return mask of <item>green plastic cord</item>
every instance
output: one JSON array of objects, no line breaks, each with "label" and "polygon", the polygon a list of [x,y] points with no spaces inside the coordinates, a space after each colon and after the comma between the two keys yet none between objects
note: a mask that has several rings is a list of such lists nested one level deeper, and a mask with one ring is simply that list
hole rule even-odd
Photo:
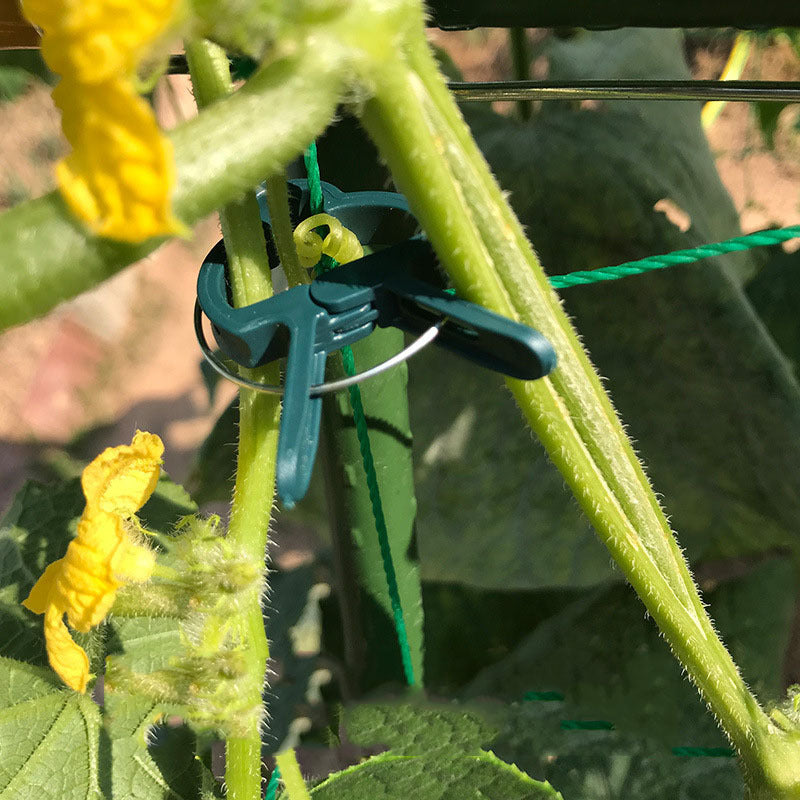
[{"label": "green plastic cord", "polygon": [[[393,615],[393,619],[400,650],[405,679],[408,686],[416,686],[416,679],[413,668],[404,615],[390,546],[387,526],[368,431],[367,422],[359,386],[355,384],[348,388],[355,426],[369,493]],[[317,156],[316,144],[312,143],[304,155],[310,195],[310,209],[312,214],[322,213],[324,209],[320,174]],[[354,353],[349,345],[341,349],[342,363],[346,375],[353,377],[356,373]],[[315,275],[323,274],[338,265],[336,261],[324,254],[315,270]]]},{"label": "green plastic cord", "polygon": [[758,247],[778,244],[800,236],[800,224],[775,230],[762,231],[688,249],[674,251],[664,255],[654,256],[613,266],[586,271],[578,271],[548,278],[550,283],[556,289],[618,279],[679,265],[692,263],[707,258],[738,251],[744,251]]},{"label": "green plastic cord", "polygon": [[280,768],[276,765],[271,774],[266,790],[264,800],[275,800],[276,798],[277,791],[281,778]]}]

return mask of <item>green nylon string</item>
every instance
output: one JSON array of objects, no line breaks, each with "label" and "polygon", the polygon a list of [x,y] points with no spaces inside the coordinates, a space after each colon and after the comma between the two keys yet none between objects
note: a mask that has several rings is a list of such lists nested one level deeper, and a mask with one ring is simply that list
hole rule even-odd
[{"label": "green nylon string", "polygon": [[676,747],[672,748],[673,755],[684,757],[704,757],[727,758],[732,758],[736,755],[733,749],[722,747],[705,748],[684,746],[682,747]]},{"label": "green nylon string", "polygon": [[550,284],[557,289],[618,279],[651,271],[694,262],[711,257],[758,247],[778,244],[800,236],[800,224],[780,229],[758,232],[733,238],[720,242],[672,252],[664,255],[654,256],[613,266],[586,271],[578,271],[549,278]]},{"label": "green nylon string", "polygon": [[611,722],[603,720],[560,720],[560,728],[563,730],[613,730],[615,726]]},{"label": "green nylon string", "polygon": [[276,765],[273,770],[268,784],[266,790],[264,800],[275,800],[279,783],[281,778],[280,771],[276,763]]},{"label": "green nylon string", "polygon": [[[348,388],[355,426],[373,513],[393,615],[406,683],[411,687],[416,684],[402,605],[390,547],[388,533],[374,460],[369,439],[368,428],[359,385],[355,384]],[[310,193],[311,214],[323,213],[324,207],[320,174],[315,143],[311,144],[304,156]],[[345,346],[340,350],[345,374],[352,377],[356,374],[355,359],[351,346]],[[314,271],[316,275],[322,274],[338,265],[336,261],[324,254]]]},{"label": "green nylon string", "polygon": [[312,142],[304,154],[304,160],[307,176],[310,195],[310,207],[312,215],[323,213],[324,205],[321,184],[320,170],[318,160],[316,142]]}]

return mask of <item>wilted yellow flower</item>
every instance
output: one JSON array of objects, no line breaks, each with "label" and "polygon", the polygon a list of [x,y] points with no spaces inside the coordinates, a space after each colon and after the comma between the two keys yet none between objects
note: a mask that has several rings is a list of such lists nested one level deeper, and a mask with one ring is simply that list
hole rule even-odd
[{"label": "wilted yellow flower", "polygon": [[128,241],[140,241],[151,236],[179,233],[185,230],[171,212],[171,196],[174,180],[172,145],[161,132],[150,107],[135,91],[136,68],[176,21],[184,0],[149,0],[145,3],[119,0],[21,0],[24,14],[43,30],[42,53],[49,66],[64,77],[52,95],[62,114],[62,125],[73,152],[57,165],[58,184],[70,209],[97,234]]},{"label": "wilted yellow flower", "polygon": [[78,524],[76,538],[70,542],[65,556],[48,566],[23,603],[32,612],[45,615],[44,630],[49,661],[52,667],[67,685],[79,692],[84,692],[89,678],[89,662],[85,651],[73,641],[63,619],[65,613],[71,626],[84,633],[101,622],[113,604],[117,590],[124,582],[148,580],[154,565],[154,553],[131,537],[131,519],[152,494],[158,481],[163,445],[159,436],[137,430],[131,444],[106,449],[83,472],[82,485],[87,505]]}]

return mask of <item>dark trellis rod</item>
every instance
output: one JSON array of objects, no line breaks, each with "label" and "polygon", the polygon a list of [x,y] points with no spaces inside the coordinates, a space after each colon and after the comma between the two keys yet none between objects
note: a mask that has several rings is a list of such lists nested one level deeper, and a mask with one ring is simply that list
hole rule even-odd
[{"label": "dark trellis rod", "polygon": [[567,99],[582,100],[586,99],[603,100],[627,99],[648,100],[695,100],[800,102],[800,82],[691,80],[687,81],[655,80],[585,80],[576,82],[550,81],[506,81],[473,83],[469,82],[451,82],[448,86],[459,101],[521,101]]},{"label": "dark trellis rod", "polygon": [[678,0],[643,2],[639,0],[572,0],[565,2],[544,0],[425,0],[432,14],[432,23],[441,27],[456,28],[485,27],[567,27],[612,28],[625,26],[682,28],[721,27],[731,26],[744,29],[800,26],[800,4],[777,0]]}]

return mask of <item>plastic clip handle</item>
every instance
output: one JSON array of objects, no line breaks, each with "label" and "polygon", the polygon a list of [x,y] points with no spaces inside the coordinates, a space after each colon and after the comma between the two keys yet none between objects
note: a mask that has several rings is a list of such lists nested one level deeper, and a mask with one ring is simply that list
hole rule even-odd
[{"label": "plastic clip handle", "polygon": [[436,322],[444,320],[436,344],[483,367],[520,380],[534,380],[546,376],[556,367],[557,357],[551,343],[539,332],[528,326],[497,314],[478,305],[455,297],[408,276],[400,274],[387,279],[386,287],[396,294],[397,302],[397,315],[392,324],[411,333],[420,333]]},{"label": "plastic clip handle", "polygon": [[291,325],[288,357],[279,435],[276,471],[277,491],[286,508],[291,510],[305,494],[309,485],[318,446],[322,405],[322,397],[311,397],[311,387],[323,382],[327,352],[316,348],[317,326],[324,312],[320,311],[311,324],[307,316],[301,324]]}]

